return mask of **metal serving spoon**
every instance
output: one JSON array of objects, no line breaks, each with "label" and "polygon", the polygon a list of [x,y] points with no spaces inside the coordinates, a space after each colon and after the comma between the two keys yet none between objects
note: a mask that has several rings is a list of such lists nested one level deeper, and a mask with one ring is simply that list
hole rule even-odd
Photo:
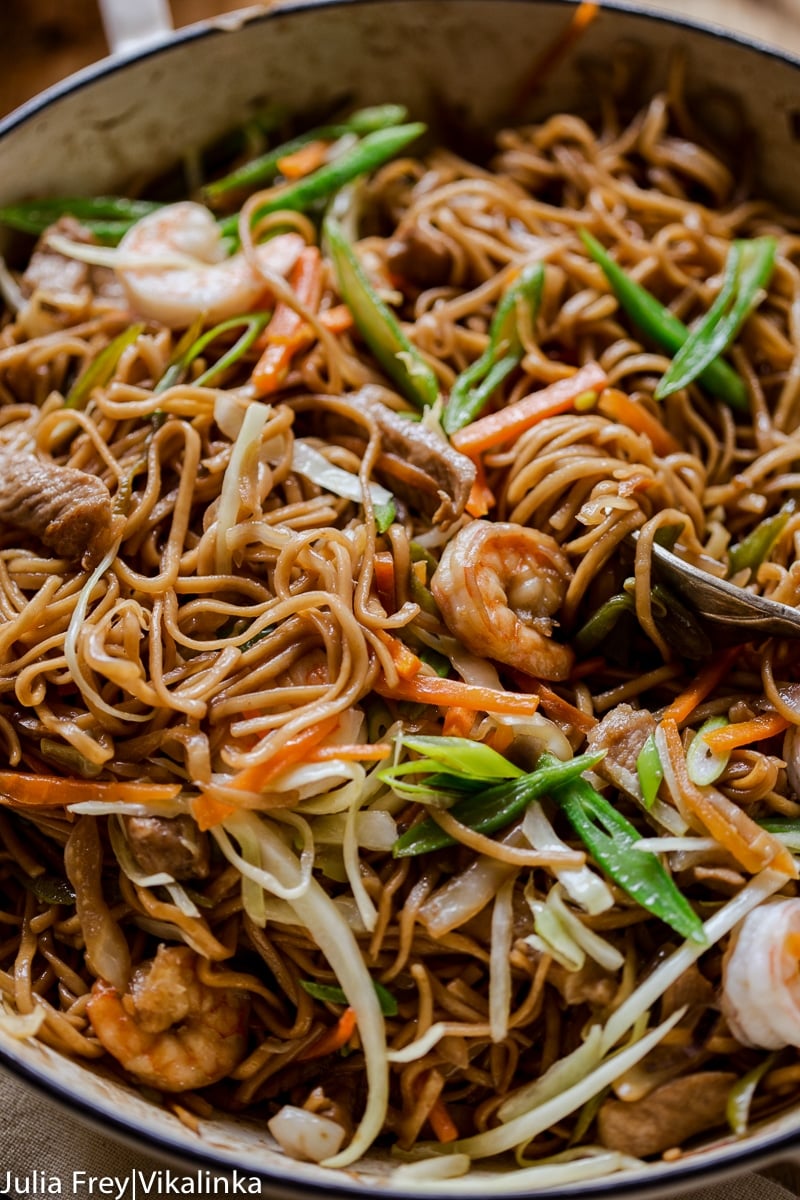
[{"label": "metal serving spoon", "polygon": [[681,559],[665,548],[654,543],[653,554],[658,574],[702,621],[726,629],[742,642],[761,637],[800,637],[800,610],[785,604],[752,594],[724,580],[711,575]]}]

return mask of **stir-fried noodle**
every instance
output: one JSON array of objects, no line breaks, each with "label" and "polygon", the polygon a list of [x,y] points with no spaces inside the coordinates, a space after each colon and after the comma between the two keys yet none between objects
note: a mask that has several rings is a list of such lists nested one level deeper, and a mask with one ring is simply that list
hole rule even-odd
[{"label": "stir-fried noodle", "polygon": [[[267,187],[213,185],[193,201],[108,215],[99,204],[57,212],[22,274],[4,274],[7,315],[0,336],[0,979],[1,1026],[152,1089],[190,1123],[224,1109],[264,1120],[286,1153],[346,1166],[376,1143],[432,1163],[402,1170],[441,1176],[493,1155],[555,1182],[620,1169],[640,1158],[677,1156],[707,1132],[742,1131],[798,1096],[800,918],[793,847],[800,845],[800,696],[794,645],[780,640],[726,647],[673,595],[651,564],[654,542],[740,587],[799,603],[800,243],[795,222],[746,192],[741,175],[694,125],[677,62],[667,88],[629,120],[608,87],[596,127],[569,113],[501,133],[489,166],[408,141],[421,130],[361,117],[285,147]],[[352,177],[335,191],[324,172],[353,159]]]}]

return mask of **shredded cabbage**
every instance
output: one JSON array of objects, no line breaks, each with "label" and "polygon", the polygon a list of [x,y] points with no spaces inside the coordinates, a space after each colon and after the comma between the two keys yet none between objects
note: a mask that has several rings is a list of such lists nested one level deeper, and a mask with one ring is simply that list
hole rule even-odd
[{"label": "shredded cabbage", "polygon": [[[358,476],[333,464],[320,452],[301,439],[294,441],[292,466],[293,470],[302,475],[324,490],[346,499],[359,503],[363,503],[363,486]],[[368,486],[373,505],[378,509],[392,504],[393,494],[379,483],[371,482]]]},{"label": "shredded cabbage", "polygon": [[227,540],[228,531],[236,524],[241,497],[241,478],[248,455],[259,446],[262,432],[272,411],[272,407],[253,401],[246,410],[223,480],[217,514],[215,562],[219,574],[229,574],[232,564],[232,553]]},{"label": "shredded cabbage", "polygon": [[492,915],[491,932],[489,996],[489,1022],[492,1041],[496,1043],[503,1041],[508,1034],[512,983],[510,958],[513,936],[513,896],[515,877],[511,876],[500,888],[495,899]]},{"label": "shredded cabbage", "polygon": [[291,904],[301,925],[314,932],[315,941],[327,959],[351,1007],[355,1010],[359,1034],[364,1054],[368,1084],[367,1103],[360,1122],[348,1146],[322,1163],[329,1167],[347,1167],[368,1150],[383,1128],[388,1102],[388,1069],[385,1026],[379,1000],[353,932],[336,904],[310,875],[306,876],[306,866],[284,843],[276,828],[252,814],[242,813],[224,823],[234,830],[243,824],[258,823],[258,834],[263,865],[260,875],[271,881],[270,891],[278,896],[291,897]]},{"label": "shredded cabbage", "polygon": [[94,708],[118,720],[136,722],[145,722],[151,719],[152,713],[134,713],[109,705],[85,676],[79,659],[78,648],[78,640],[85,625],[89,603],[96,584],[115,561],[120,544],[118,539],[89,576],[83,586],[70,619],[64,642],[64,654],[72,681],[79,689],[89,707]]},{"label": "shredded cabbage", "polygon": [[[612,908],[614,901],[613,894],[605,881],[587,866],[573,868],[554,868],[554,874],[572,900],[592,916]],[[539,803],[529,805],[523,820],[523,832],[533,848],[543,852],[568,849],[568,845],[559,838]]]}]

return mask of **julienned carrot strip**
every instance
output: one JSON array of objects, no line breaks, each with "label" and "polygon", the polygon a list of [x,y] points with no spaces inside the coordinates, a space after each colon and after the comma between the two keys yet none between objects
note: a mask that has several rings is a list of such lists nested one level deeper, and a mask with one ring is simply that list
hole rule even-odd
[{"label": "julienned carrot strip", "polygon": [[546,79],[567,54],[600,12],[600,4],[589,0],[582,0],[575,9],[566,27],[543,52],[537,60],[517,98],[516,106],[520,106],[537,92]]},{"label": "julienned carrot strip", "polygon": [[702,669],[689,687],[673,699],[663,712],[662,719],[674,720],[678,724],[685,722],[694,710],[713,690],[721,681],[729,668],[739,654],[739,648],[731,647],[710,662]]},{"label": "julienned carrot strip", "polygon": [[795,959],[800,959],[800,933],[795,931],[791,931],[785,935],[784,944],[784,950],[786,954]]},{"label": "julienned carrot strip", "polygon": [[590,362],[570,376],[555,382],[497,411],[480,418],[453,434],[451,438],[452,445],[461,452],[472,457],[519,436],[534,425],[547,418],[570,410],[578,399],[586,394],[596,394],[607,385],[607,376],[598,363]]},{"label": "julienned carrot strip", "polygon": [[130,802],[143,804],[164,802],[174,798],[181,792],[181,785],[140,781],[102,781],[82,780],[57,776],[29,774],[6,771],[0,771],[0,804],[20,808],[56,808],[87,801]]},{"label": "julienned carrot strip", "polygon": [[465,738],[469,737],[475,722],[475,713],[473,709],[455,705],[448,708],[444,718],[442,733],[446,736],[457,736]]},{"label": "julienned carrot strip", "polygon": [[200,830],[205,831],[209,830],[220,824],[237,811],[235,806],[207,793],[202,792],[191,801],[192,814]]},{"label": "julienned carrot strip", "polygon": [[337,715],[333,715],[311,725],[291,739],[272,758],[245,768],[232,778],[227,786],[233,789],[260,792],[276,777],[287,768],[306,760],[310,751],[320,743],[338,727],[339,719]]},{"label": "julienned carrot strip", "polygon": [[680,444],[658,419],[641,404],[636,402],[619,389],[607,388],[602,394],[598,404],[599,411],[605,416],[647,437],[657,455],[664,457],[682,450]]},{"label": "julienned carrot strip", "polygon": [[285,178],[293,180],[309,174],[325,162],[330,146],[330,142],[323,140],[316,140],[307,143],[294,152],[281,158],[277,162],[278,169]]},{"label": "julienned carrot strip", "polygon": [[721,792],[712,787],[700,788],[689,779],[684,751],[676,721],[667,717],[660,722],[670,763],[679,793],[677,799],[733,857],[747,871],[754,874],[769,866],[794,878],[798,875],[797,867],[791,854],[776,838],[758,825],[736,804]]},{"label": "julienned carrot strip", "polygon": [[396,608],[396,598],[394,560],[392,554],[388,552],[380,551],[373,556],[373,568],[375,583],[379,598],[387,613],[393,613]]},{"label": "julienned carrot strip", "polygon": [[531,715],[537,711],[539,704],[538,696],[506,692],[432,675],[419,675],[411,680],[400,679],[390,688],[385,678],[379,678],[374,687],[375,692],[386,698],[447,707],[455,705],[479,711],[517,715]]},{"label": "julienned carrot strip", "polygon": [[333,760],[364,761],[372,760],[379,761],[391,753],[392,748],[389,743],[367,743],[359,744],[353,744],[331,745],[322,747],[318,747],[310,752],[306,761],[311,762],[320,762]]},{"label": "julienned carrot strip", "polygon": [[432,1131],[440,1143],[447,1143],[457,1140],[459,1136],[459,1132],[449,1113],[446,1103],[440,1095],[434,1102],[429,1111],[428,1118]]},{"label": "julienned carrot strip", "polygon": [[702,736],[704,740],[714,754],[723,754],[743,746],[775,736],[783,732],[789,727],[791,722],[776,712],[763,714],[746,721],[733,723],[719,729],[710,731]]},{"label": "julienned carrot strip", "polygon": [[588,732],[596,726],[598,722],[596,718],[574,706],[541,681],[513,668],[510,673],[511,677],[524,692],[529,692],[538,698],[542,709],[551,719],[570,724],[582,732]]},{"label": "julienned carrot strip", "polygon": [[503,724],[504,725],[497,724],[495,728],[488,733],[484,740],[487,745],[498,753],[504,755],[512,745],[514,740],[514,736],[513,727]]},{"label": "julienned carrot strip", "polygon": [[399,639],[383,630],[377,632],[381,641],[389,651],[393,663],[400,679],[408,681],[412,680],[420,673],[422,666],[422,661],[414,652]]},{"label": "julienned carrot strip", "polygon": [[318,315],[319,322],[330,332],[336,334],[347,332],[354,327],[353,315],[347,305],[341,304],[322,311]]},{"label": "julienned carrot strip", "polygon": [[[258,396],[271,394],[280,388],[288,373],[293,356],[308,343],[308,327],[302,316],[287,304],[279,301],[265,332],[266,347],[253,371],[252,382]],[[307,246],[300,254],[290,274],[289,281],[298,300],[309,310],[316,312],[320,302],[322,287],[321,255],[317,246]]]},{"label": "julienned carrot strip", "polygon": [[477,518],[487,515],[496,502],[494,494],[487,484],[482,461],[477,457],[474,461],[476,469],[476,475],[465,507],[470,516]]},{"label": "julienned carrot strip", "polygon": [[296,1057],[295,1061],[306,1061],[331,1054],[345,1046],[354,1033],[357,1023],[356,1011],[349,1005],[341,1015],[336,1025],[329,1029]]}]

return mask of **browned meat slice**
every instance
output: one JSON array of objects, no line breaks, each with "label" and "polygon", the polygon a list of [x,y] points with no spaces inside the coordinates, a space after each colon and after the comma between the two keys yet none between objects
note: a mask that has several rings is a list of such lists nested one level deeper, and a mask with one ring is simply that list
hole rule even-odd
[{"label": "browned meat slice", "polygon": [[587,739],[590,751],[606,749],[606,757],[598,768],[599,773],[606,771],[635,773],[637,758],[647,737],[655,730],[655,720],[648,710],[638,710],[627,704],[620,704],[608,714],[589,733]]},{"label": "browned meat slice", "polygon": [[150,817],[124,817],[123,821],[130,849],[136,864],[145,875],[168,874],[177,880],[202,879],[209,874],[209,850],[207,837],[198,830],[194,822],[189,816],[181,815],[174,818]]},{"label": "browned meat slice", "polygon": [[639,1101],[673,1078],[701,1068],[711,1055],[705,1047],[705,1038],[700,1035],[694,1036],[696,1028],[714,1001],[716,989],[702,974],[696,965],[692,965],[664,994],[661,1007],[661,1020],[682,1008],[686,1010],[676,1026],[685,1036],[674,1042],[667,1040],[654,1047],[647,1056],[615,1081],[613,1087],[618,1098],[628,1104]]},{"label": "browned meat slice", "polygon": [[368,394],[367,388],[352,400],[375,421],[382,435],[383,459],[381,465],[394,490],[414,507],[428,513],[434,523],[449,524],[462,515],[475,479],[475,467],[471,460],[452,448],[445,439],[422,424],[392,410]]},{"label": "browned meat slice", "polygon": [[666,1083],[635,1103],[607,1100],[601,1106],[598,1116],[599,1141],[608,1148],[638,1157],[644,1158],[681,1145],[688,1139],[723,1122],[728,1095],[737,1078],[734,1073],[709,1071],[690,1074]]},{"label": "browned meat slice", "polygon": [[3,448],[0,452],[0,523],[34,534],[59,556],[70,559],[81,557],[88,553],[91,558],[99,558],[109,546],[112,528],[112,504],[108,489],[100,479],[80,470],[62,466],[48,459]]},{"label": "browned meat slice", "polygon": [[655,720],[647,710],[638,710],[627,704],[620,704],[609,713],[587,734],[587,751],[606,750],[606,756],[595,768],[597,773],[625,793],[641,801],[641,788],[636,769],[636,761],[646,739],[655,729]]},{"label": "browned meat slice", "polygon": [[587,961],[578,971],[569,971],[557,964],[551,967],[548,979],[560,992],[567,1006],[586,1004],[595,1010],[603,1009],[611,1003],[618,989],[618,982],[613,975],[592,960]]},{"label": "browned meat slice", "polygon": [[116,276],[115,272],[106,267],[91,266],[61,254],[48,244],[48,237],[52,232],[62,235],[73,241],[88,244],[95,244],[96,238],[74,218],[62,217],[45,232],[37,244],[21,280],[24,292],[29,296],[38,291],[52,294],[63,293],[74,296],[87,287],[96,295],[119,302],[122,307],[127,307],[124,291]]},{"label": "browned meat slice", "polygon": [[399,231],[387,246],[387,263],[392,273],[421,287],[429,287],[437,284],[442,285],[448,282],[452,261],[452,253],[444,241],[435,237],[432,232],[424,230],[415,224]]},{"label": "browned meat slice", "polygon": [[689,1010],[680,1023],[682,1027],[688,1023],[687,1018],[691,1017],[712,1004],[715,993],[714,985],[704,976],[696,964],[692,964],[664,993],[661,1009],[661,1019],[664,1020],[679,1009],[685,1007]]}]

